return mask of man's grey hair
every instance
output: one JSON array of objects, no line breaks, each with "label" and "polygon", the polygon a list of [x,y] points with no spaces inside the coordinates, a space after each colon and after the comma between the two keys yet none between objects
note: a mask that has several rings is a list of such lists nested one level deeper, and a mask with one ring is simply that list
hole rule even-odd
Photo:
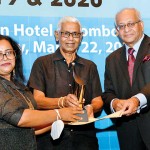
[{"label": "man's grey hair", "polygon": [[80,22],[77,18],[70,16],[66,16],[62,18],[61,18],[59,22],[58,23],[57,27],[57,31],[60,31],[63,23],[70,22],[78,23],[80,27],[80,32],[82,32],[82,28]]},{"label": "man's grey hair", "polygon": [[140,12],[138,10],[134,8],[125,8],[121,10],[116,14],[115,20],[115,24],[116,23],[118,15],[124,11],[127,10],[131,10],[135,11],[135,13],[138,19],[142,21]]}]

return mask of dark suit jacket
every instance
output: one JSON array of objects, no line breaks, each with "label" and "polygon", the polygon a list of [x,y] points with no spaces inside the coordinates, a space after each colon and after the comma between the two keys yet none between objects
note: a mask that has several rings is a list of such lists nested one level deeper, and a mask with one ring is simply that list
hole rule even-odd
[{"label": "dark suit jacket", "polygon": [[112,99],[116,98],[123,99],[127,99],[135,95],[135,94],[142,93],[146,96],[147,100],[147,107],[142,110],[141,110],[140,114],[137,114],[130,117],[125,117],[118,119],[117,118],[117,122],[121,123],[132,120],[136,119],[137,122],[141,132],[146,139],[149,135],[149,140],[150,138],[150,109],[149,111],[150,105],[150,61],[143,62],[144,57],[148,54],[150,54],[150,39],[146,34],[140,46],[135,62],[133,75],[133,79],[132,88],[130,85],[129,77],[128,72],[126,54],[125,50],[125,46],[122,47],[110,54],[106,59],[105,78],[104,85],[105,91],[103,94],[103,98],[105,105],[106,108],[110,110],[110,104],[112,100]]}]

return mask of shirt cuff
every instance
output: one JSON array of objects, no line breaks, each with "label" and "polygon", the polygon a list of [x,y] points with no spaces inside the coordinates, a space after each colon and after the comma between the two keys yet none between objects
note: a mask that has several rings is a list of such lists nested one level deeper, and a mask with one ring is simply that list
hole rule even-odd
[{"label": "shirt cuff", "polygon": [[140,93],[137,94],[132,97],[134,97],[138,98],[139,102],[140,102],[140,106],[138,108],[137,113],[140,113],[140,110],[146,107],[147,105],[147,100],[144,94]]},{"label": "shirt cuff", "polygon": [[111,112],[114,113],[115,111],[112,106],[113,101],[118,98],[114,98],[111,102],[110,107]]}]

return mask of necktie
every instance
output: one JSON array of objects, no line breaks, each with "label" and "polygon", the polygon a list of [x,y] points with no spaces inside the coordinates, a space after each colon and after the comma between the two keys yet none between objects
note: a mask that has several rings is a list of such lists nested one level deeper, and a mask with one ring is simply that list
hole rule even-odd
[{"label": "necktie", "polygon": [[128,51],[128,70],[130,79],[130,83],[132,86],[132,83],[133,71],[135,59],[133,54],[135,50],[133,48],[129,48]]}]

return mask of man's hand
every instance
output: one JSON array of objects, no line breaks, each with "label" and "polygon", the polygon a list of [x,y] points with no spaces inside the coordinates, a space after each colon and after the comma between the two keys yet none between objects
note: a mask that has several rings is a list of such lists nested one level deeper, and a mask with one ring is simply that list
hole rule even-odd
[{"label": "man's hand", "polygon": [[112,106],[115,111],[119,111],[123,108],[124,102],[125,100],[120,99],[116,99],[114,100],[113,101]]},{"label": "man's hand", "polygon": [[129,116],[135,114],[137,111],[139,104],[140,104],[138,98],[134,97],[129,98],[131,99],[126,100],[125,104],[124,102],[123,111],[124,109],[123,115]]},{"label": "man's hand", "polygon": [[114,110],[117,111],[122,110],[123,112],[122,116],[123,115],[129,116],[132,115],[136,113],[139,105],[139,101],[136,97],[132,97],[129,99],[125,100],[119,99],[115,99],[112,104]]},{"label": "man's hand", "polygon": [[79,105],[78,98],[73,94],[67,94],[69,95],[65,96],[63,102],[64,100],[63,105],[64,103],[64,107],[79,107]]},{"label": "man's hand", "polygon": [[85,108],[87,111],[88,117],[90,118],[94,118],[93,107],[93,106],[89,104],[90,105],[86,105]]}]

